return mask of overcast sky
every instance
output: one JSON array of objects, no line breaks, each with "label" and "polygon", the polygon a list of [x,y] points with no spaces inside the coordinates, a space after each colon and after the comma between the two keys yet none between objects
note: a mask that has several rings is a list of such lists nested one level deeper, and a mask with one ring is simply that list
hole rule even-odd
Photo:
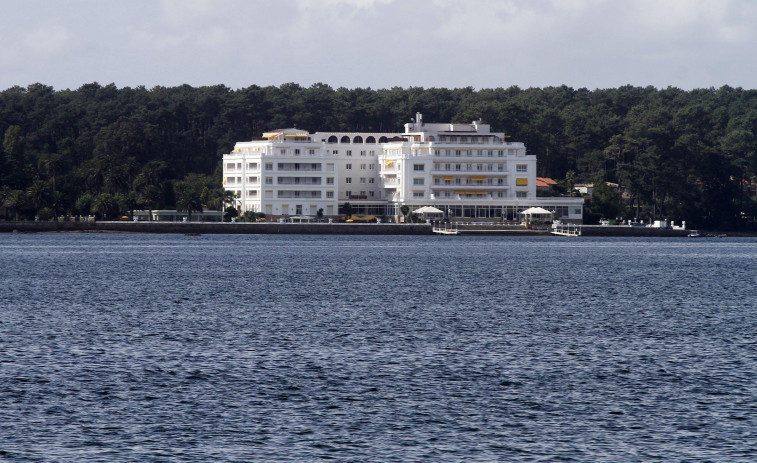
[{"label": "overcast sky", "polygon": [[75,89],[89,82],[127,86],[226,85],[235,89],[257,84],[263,86],[294,82],[307,86],[320,81],[335,88],[456,87],[492,88],[516,85],[522,88],[566,85],[576,88],[613,88],[624,85],[691,88],[730,86],[757,89],[757,0],[81,0],[0,0],[0,90],[39,82],[60,89]]}]

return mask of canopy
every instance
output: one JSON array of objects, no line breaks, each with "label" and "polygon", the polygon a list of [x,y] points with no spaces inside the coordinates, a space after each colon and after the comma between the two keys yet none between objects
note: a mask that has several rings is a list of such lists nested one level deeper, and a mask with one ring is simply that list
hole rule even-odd
[{"label": "canopy", "polygon": [[527,215],[550,215],[553,213],[549,211],[540,207],[531,207],[521,212],[522,214]]},{"label": "canopy", "polygon": [[424,206],[420,208],[413,211],[413,213],[418,214],[441,214],[444,212],[443,211],[431,206]]}]

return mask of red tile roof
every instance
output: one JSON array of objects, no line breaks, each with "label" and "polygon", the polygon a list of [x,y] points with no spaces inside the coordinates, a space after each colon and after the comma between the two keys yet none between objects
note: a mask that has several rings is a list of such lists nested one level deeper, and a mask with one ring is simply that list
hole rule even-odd
[{"label": "red tile roof", "polygon": [[537,187],[548,188],[558,184],[557,183],[557,182],[550,178],[536,177],[536,185]]}]

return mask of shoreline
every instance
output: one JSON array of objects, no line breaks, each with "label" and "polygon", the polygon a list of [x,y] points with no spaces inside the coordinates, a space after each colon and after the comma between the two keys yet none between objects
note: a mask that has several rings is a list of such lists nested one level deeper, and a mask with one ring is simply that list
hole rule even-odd
[{"label": "shoreline", "polygon": [[[56,222],[0,221],[0,233],[131,233],[199,235],[206,234],[314,234],[337,235],[434,235],[431,224],[406,224],[384,223],[380,224],[276,223],[182,222],[82,222],[68,221]],[[690,230],[652,228],[648,227],[627,227],[583,226],[581,236],[594,237],[686,237]],[[531,230],[518,226],[467,225],[460,224],[458,228],[461,236],[552,236],[549,230]],[[732,237],[756,237],[757,233],[731,232],[726,235]],[[716,236],[704,230],[703,237]]]}]

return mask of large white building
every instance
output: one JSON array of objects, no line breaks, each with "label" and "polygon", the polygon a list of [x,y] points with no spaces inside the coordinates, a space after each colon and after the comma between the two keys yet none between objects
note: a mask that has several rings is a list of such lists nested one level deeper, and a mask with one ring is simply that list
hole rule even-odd
[{"label": "large white building", "polygon": [[351,203],[353,214],[368,214],[391,219],[400,215],[399,208],[405,204],[412,210],[425,206],[435,206],[452,219],[516,219],[522,210],[535,206],[555,212],[554,218],[566,221],[581,221],[583,200],[578,198],[536,196],[536,156],[527,154],[523,143],[507,141],[504,133],[491,132],[489,125],[477,121],[470,124],[436,123],[425,124],[419,112],[414,122],[406,124],[404,133],[309,132],[296,129],[282,129],[264,133],[262,139],[237,143],[233,151],[223,156],[223,176],[225,189],[234,192],[240,211],[262,212],[273,217],[310,215],[314,217],[321,208],[325,217],[336,217],[344,203]]}]

